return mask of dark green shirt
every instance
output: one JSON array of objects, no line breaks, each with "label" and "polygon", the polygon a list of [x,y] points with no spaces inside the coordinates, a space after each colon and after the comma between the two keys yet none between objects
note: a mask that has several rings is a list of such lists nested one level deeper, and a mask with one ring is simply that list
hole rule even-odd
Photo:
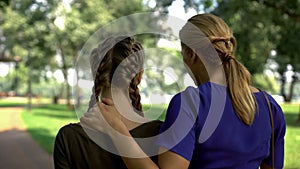
[{"label": "dark green shirt", "polygon": [[[85,131],[80,125],[81,124],[69,124],[61,128],[58,133],[56,137],[53,156],[54,160],[55,169],[125,169],[127,168],[120,156],[114,154],[107,151],[99,146],[93,141],[89,138]],[[158,134],[160,126],[162,122],[158,121],[150,121],[152,122],[145,123],[137,127],[130,131],[131,135],[135,138],[144,138],[154,136]],[[108,144],[112,145],[110,138],[106,134],[98,132],[94,132],[98,139],[102,140]],[[151,159],[157,164],[157,156],[152,156]],[[157,149],[152,151],[158,151],[158,147]]]}]

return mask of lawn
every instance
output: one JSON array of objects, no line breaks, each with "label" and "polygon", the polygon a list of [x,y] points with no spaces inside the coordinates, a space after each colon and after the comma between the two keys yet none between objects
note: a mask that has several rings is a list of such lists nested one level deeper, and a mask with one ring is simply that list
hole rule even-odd
[{"label": "lawn", "polygon": [[[22,118],[29,132],[32,136],[45,150],[51,154],[53,153],[53,147],[56,134],[58,132],[59,128],[69,123],[78,122],[76,114],[73,110],[68,110],[65,105],[50,105],[34,108],[31,112],[24,110],[22,113]],[[299,154],[300,146],[300,126],[295,123],[297,116],[299,105],[285,104],[282,107],[284,111],[287,124],[286,140],[285,149],[285,169],[300,169],[300,152]],[[144,110],[146,112],[145,116],[152,119],[157,118],[163,120],[165,111],[166,105],[162,106],[155,105],[151,107],[145,105]],[[153,112],[160,112],[158,115]],[[5,104],[10,105],[9,102]]]},{"label": "lawn", "polygon": [[297,118],[299,109],[299,105],[290,105],[284,104],[286,105],[282,105],[282,109],[283,109],[287,125],[287,127],[285,139],[285,168],[288,169],[300,169],[300,125],[296,123]]},{"label": "lawn", "polygon": [[43,148],[48,152],[51,154],[53,153],[53,147],[55,139],[55,137],[59,129],[63,126],[70,123],[77,122],[78,122],[78,120],[76,115],[73,110],[68,110],[65,105],[46,105],[41,107],[33,108],[33,110],[29,112],[26,110],[23,111],[21,116],[24,122],[27,129],[27,130],[31,135],[41,146]]}]

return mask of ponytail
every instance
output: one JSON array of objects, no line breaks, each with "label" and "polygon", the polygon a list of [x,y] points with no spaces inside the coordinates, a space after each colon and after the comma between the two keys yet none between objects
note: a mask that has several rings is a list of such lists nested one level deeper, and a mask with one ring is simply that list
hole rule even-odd
[{"label": "ponytail", "polygon": [[250,86],[251,82],[251,75],[245,66],[238,61],[233,54],[236,46],[236,42],[234,37],[215,37],[211,36],[209,38],[216,50],[222,62],[224,68],[229,94],[231,98],[233,106],[238,116],[245,124],[250,125],[252,124],[254,118],[254,114],[256,109],[256,102]]},{"label": "ponytail", "polygon": [[[221,18],[211,14],[203,13],[205,14],[199,14],[191,17],[186,25],[191,24],[194,26],[184,26],[180,32],[181,41],[188,40],[193,42],[193,44],[201,43],[201,39],[197,39],[203,35],[208,38],[213,45],[217,52],[222,62],[224,69],[228,88],[229,94],[231,98],[233,106],[236,112],[238,117],[247,125],[251,125],[253,121],[256,108],[256,102],[250,86],[251,80],[251,76],[248,70],[234,57],[234,53],[236,46],[236,42],[232,31],[226,23]],[[193,28],[196,27],[197,29]]]},{"label": "ponytail", "polygon": [[253,94],[250,87],[251,79],[251,75],[247,69],[239,62],[235,59],[232,59],[228,61],[230,62],[224,64],[225,73],[227,78],[227,83],[229,91],[230,96],[235,110],[236,111],[238,116],[245,124],[250,125],[252,124],[254,118],[254,114],[256,109],[256,102]]}]

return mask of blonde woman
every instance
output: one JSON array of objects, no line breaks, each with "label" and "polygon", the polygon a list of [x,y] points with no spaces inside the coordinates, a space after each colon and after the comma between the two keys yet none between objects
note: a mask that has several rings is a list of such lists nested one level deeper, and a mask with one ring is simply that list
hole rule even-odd
[{"label": "blonde woman", "polygon": [[99,107],[104,119],[98,118],[96,111],[87,112],[81,120],[85,124],[97,130],[104,131],[113,139],[116,146],[120,152],[124,151],[124,147],[132,147],[131,151],[144,158],[123,158],[128,168],[133,169],[139,168],[144,169],[152,168],[173,169],[197,169],[220,168],[236,169],[279,168],[283,168],[284,156],[284,139],[286,126],[282,110],[273,98],[267,94],[271,106],[274,123],[274,153],[275,163],[272,167],[271,139],[272,129],[270,122],[268,103],[262,92],[251,86],[251,76],[247,69],[235,58],[234,53],[236,46],[236,42],[232,31],[222,19],[212,14],[200,14],[190,18],[181,30],[180,35],[182,46],[182,54],[184,63],[195,83],[199,87],[195,88],[189,87],[184,91],[174,96],[169,105],[165,120],[160,129],[160,135],[157,141],[161,153],[158,158],[158,165],[154,164],[149,158],[142,156],[143,152],[133,139],[120,142],[117,138],[117,134],[98,122],[105,120],[119,132],[126,136],[131,137],[130,133],[122,121],[116,118],[119,114],[111,100],[104,99],[104,103],[99,103]]}]

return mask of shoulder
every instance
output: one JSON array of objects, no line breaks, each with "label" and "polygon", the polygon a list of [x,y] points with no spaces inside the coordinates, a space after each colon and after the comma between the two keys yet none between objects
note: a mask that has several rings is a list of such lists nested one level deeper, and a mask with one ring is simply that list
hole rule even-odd
[{"label": "shoulder", "polygon": [[155,121],[151,121],[144,123],[132,130],[130,132],[133,136],[134,137],[139,138],[143,138],[155,136],[159,133],[159,130],[162,123],[162,121],[158,120],[153,120]]},{"label": "shoulder", "polygon": [[199,97],[199,89],[194,87],[188,86],[190,87],[188,87],[183,91],[174,95],[170,102],[170,104],[175,103],[177,104],[181,102],[183,98],[184,99],[188,99],[192,98]]},{"label": "shoulder", "polygon": [[[269,100],[271,107],[273,111],[278,111],[282,112],[281,106],[279,104],[272,96],[272,95],[265,91],[262,91],[265,93]],[[261,98],[265,99],[265,97],[264,97],[262,92],[258,92],[262,94]]]},{"label": "shoulder", "polygon": [[82,127],[79,123],[71,123],[69,124],[68,124],[60,128],[56,136],[56,138],[62,137],[64,138],[69,137],[82,136],[86,135],[85,132]]},{"label": "shoulder", "polygon": [[[264,92],[268,98],[270,103],[271,108],[273,116],[273,117],[275,124],[281,124],[285,125],[285,122],[284,113],[280,105],[269,93],[265,92]],[[266,99],[263,94],[264,93],[260,92],[261,96],[260,94],[260,99],[264,99],[265,100],[264,103],[266,103],[266,102],[265,98]]]},{"label": "shoulder", "polygon": [[225,99],[227,88],[226,90],[226,86],[219,85],[211,82],[207,82],[196,87],[192,87],[190,86],[188,87],[183,91],[175,95],[172,99],[170,103],[170,104],[181,105],[185,105],[187,104],[190,108],[190,106],[196,108],[201,104],[210,104],[206,102],[211,102],[211,97],[215,96],[219,97],[223,95]]},{"label": "shoulder", "polygon": [[81,130],[82,128],[80,124],[78,123],[72,123],[65,125],[59,129],[58,133],[68,133],[72,131]]}]

